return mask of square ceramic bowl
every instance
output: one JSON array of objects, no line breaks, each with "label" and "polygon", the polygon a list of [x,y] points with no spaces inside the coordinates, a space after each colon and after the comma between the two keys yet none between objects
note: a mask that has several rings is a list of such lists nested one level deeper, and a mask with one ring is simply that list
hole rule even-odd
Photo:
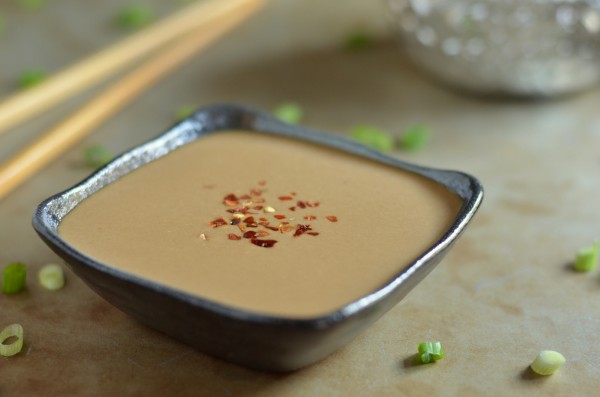
[{"label": "square ceramic bowl", "polygon": [[[396,304],[434,268],[461,234],[475,213],[483,198],[482,187],[476,179],[463,173],[430,169],[410,164],[382,154],[348,139],[285,124],[264,113],[234,105],[215,105],[201,110],[162,135],[121,155],[77,185],[42,202],[34,214],[33,225],[40,236],[71,268],[87,285],[112,304],[136,319],[199,350],[214,356],[255,369],[280,372],[295,370],[318,361],[350,341]],[[462,199],[462,207],[453,224],[440,239],[408,266],[401,266],[396,275],[379,288],[340,309],[317,318],[295,319],[253,313],[230,307],[148,280],[135,276],[95,260],[66,243],[57,232],[63,218],[81,202],[101,189],[138,168],[210,133],[232,129],[240,129],[288,137],[330,147],[364,157],[423,176],[447,188]]]}]

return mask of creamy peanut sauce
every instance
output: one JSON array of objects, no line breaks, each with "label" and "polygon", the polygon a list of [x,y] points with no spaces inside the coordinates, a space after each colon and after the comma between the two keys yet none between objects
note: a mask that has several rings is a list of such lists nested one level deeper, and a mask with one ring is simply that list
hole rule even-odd
[{"label": "creamy peanut sauce", "polygon": [[[313,317],[329,313],[379,288],[431,246],[445,233],[458,214],[461,203],[459,197],[440,186],[417,175],[353,155],[304,142],[243,131],[227,131],[204,137],[138,169],[86,199],[64,218],[58,232],[68,243],[87,255],[111,267],[223,304],[253,312],[299,318]],[[283,233],[260,226],[246,230],[263,230],[271,235],[259,238],[278,241],[273,247],[267,248],[252,244],[249,239],[231,240],[228,234],[243,235],[238,225],[211,227],[210,222],[222,217],[229,223],[234,209],[243,204],[245,195],[265,200],[249,207],[255,220],[266,217],[270,227],[279,227],[284,221],[294,229]],[[315,235],[303,234],[294,238],[297,224],[309,225]],[[233,195],[241,202],[225,204],[224,197]],[[276,211],[271,213],[250,208],[272,206]],[[297,201],[310,202],[314,207],[298,208]],[[337,222],[328,221],[327,216],[337,216]],[[286,219],[276,219],[274,215],[284,215]]]}]

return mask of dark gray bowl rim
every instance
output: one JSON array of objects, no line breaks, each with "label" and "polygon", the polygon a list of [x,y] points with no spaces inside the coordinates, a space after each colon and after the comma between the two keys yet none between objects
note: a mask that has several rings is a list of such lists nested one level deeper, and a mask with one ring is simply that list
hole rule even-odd
[{"label": "dark gray bowl rim", "polygon": [[[165,294],[191,305],[201,307],[222,316],[266,326],[271,326],[316,329],[326,328],[355,315],[382,300],[437,255],[449,247],[463,231],[481,204],[483,197],[483,188],[477,179],[462,172],[443,170],[415,165],[377,151],[348,138],[281,122],[268,113],[244,106],[229,104],[218,104],[200,109],[193,115],[156,137],[124,152],[86,178],[67,189],[48,198],[38,205],[33,216],[33,225],[37,233],[56,249],[98,271],[139,285],[161,294]],[[404,268],[378,289],[329,314],[311,318],[284,317],[247,311],[216,302],[136,276],[92,259],[70,245],[58,235],[57,229],[62,219],[76,204],[64,212],[63,205],[69,196],[76,195],[122,167],[133,156],[141,156],[144,151],[178,137],[183,137],[183,141],[153,158],[143,161],[140,165],[156,160],[181,146],[201,138],[206,135],[234,129],[236,127],[206,128],[206,120],[220,116],[232,116],[248,125],[238,125],[238,129],[294,138],[351,153],[421,175],[446,187],[460,196],[463,201],[462,207],[455,221],[444,235],[416,260]],[[102,187],[135,170],[137,166],[103,183],[91,193],[76,202],[79,203]]]}]

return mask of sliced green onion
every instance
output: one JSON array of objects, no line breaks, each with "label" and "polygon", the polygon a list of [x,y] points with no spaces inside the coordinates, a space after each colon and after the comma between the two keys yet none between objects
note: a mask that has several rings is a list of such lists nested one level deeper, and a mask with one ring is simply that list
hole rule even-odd
[{"label": "sliced green onion", "polygon": [[423,342],[418,345],[419,358],[422,364],[432,363],[441,359],[445,356],[444,350],[442,344],[438,341],[433,342]]},{"label": "sliced green onion", "polygon": [[24,71],[21,75],[19,79],[19,83],[20,87],[24,89],[32,87],[39,84],[47,78],[47,72],[43,70],[39,69],[32,69],[30,70]]},{"label": "sliced green onion", "polygon": [[374,44],[374,40],[371,35],[366,32],[362,31],[357,31],[350,34],[346,39],[344,45],[345,49],[352,51],[360,51],[371,48]]},{"label": "sliced green onion", "polygon": [[[11,324],[4,328],[0,333],[0,356],[6,356],[4,357],[14,356],[22,350],[23,344],[23,327],[19,324]],[[17,338],[12,343],[6,344],[4,343],[11,338]]]},{"label": "sliced green onion", "polygon": [[19,0],[19,4],[22,8],[27,10],[30,11],[36,11],[42,8],[46,4],[46,0]]},{"label": "sliced green onion", "polygon": [[138,29],[150,24],[154,19],[154,13],[149,7],[142,5],[132,5],[127,7],[126,7],[121,11],[117,17],[117,21],[120,26],[127,29]]},{"label": "sliced green onion", "polygon": [[25,265],[19,262],[15,262],[6,266],[3,271],[2,288],[2,293],[7,294],[11,294],[21,292],[25,288],[26,284],[26,274],[27,270]]},{"label": "sliced green onion", "polygon": [[175,115],[176,120],[181,121],[187,118],[192,115],[195,111],[196,107],[192,105],[182,105],[176,110]]},{"label": "sliced green onion", "polygon": [[595,269],[598,263],[598,259],[600,247],[597,241],[592,245],[581,249],[577,252],[574,264],[574,270],[581,272],[587,272]]},{"label": "sliced green onion", "polygon": [[400,143],[401,147],[406,150],[411,151],[417,151],[421,149],[426,146],[429,141],[430,137],[430,131],[428,127],[422,124],[418,124],[409,127],[402,133]]},{"label": "sliced green onion", "polygon": [[48,264],[41,268],[38,274],[38,278],[41,285],[46,289],[54,291],[61,289],[64,285],[64,275],[62,267],[56,264]]},{"label": "sliced green onion", "polygon": [[298,124],[302,119],[303,115],[303,111],[301,107],[297,103],[291,102],[286,102],[277,106],[273,112],[274,116],[279,119],[290,124]]},{"label": "sliced green onion", "polygon": [[375,127],[367,125],[359,125],[351,128],[351,136],[356,140],[375,149],[382,151],[391,151],[394,147],[394,138],[388,133]]},{"label": "sliced green onion", "polygon": [[562,366],[565,362],[565,357],[561,353],[554,351],[549,350],[541,351],[532,363],[530,367],[537,374],[546,376],[552,374]]},{"label": "sliced green onion", "polygon": [[86,166],[94,169],[105,165],[111,161],[114,156],[108,149],[101,145],[93,145],[84,149],[83,156],[83,161]]}]

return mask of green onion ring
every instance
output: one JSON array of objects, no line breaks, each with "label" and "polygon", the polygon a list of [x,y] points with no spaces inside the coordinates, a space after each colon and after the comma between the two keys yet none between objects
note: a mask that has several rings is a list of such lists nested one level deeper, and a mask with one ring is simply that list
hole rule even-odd
[{"label": "green onion ring", "polygon": [[[23,346],[23,327],[19,324],[11,324],[4,328],[0,334],[0,356],[4,356],[7,357],[15,355],[21,351]],[[12,337],[16,337],[18,339],[9,344],[3,343],[7,340]]]}]

